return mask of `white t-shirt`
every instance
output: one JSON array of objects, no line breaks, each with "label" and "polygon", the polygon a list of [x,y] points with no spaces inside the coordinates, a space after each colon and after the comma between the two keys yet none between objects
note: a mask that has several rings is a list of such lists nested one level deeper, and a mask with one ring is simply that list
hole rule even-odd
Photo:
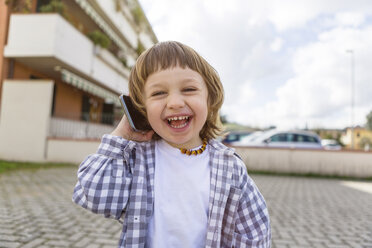
[{"label": "white t-shirt", "polygon": [[205,242],[208,223],[208,215],[210,180],[209,155],[208,146],[202,154],[189,156],[181,153],[180,150],[171,146],[163,140],[156,142],[155,153],[154,203],[154,210],[153,215],[149,223],[147,243],[146,247],[156,248],[201,247],[205,247]]}]

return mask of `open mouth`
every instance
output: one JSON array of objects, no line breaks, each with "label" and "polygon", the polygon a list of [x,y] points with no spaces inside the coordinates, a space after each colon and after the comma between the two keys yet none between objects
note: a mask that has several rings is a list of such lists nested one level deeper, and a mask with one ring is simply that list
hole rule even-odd
[{"label": "open mouth", "polygon": [[173,128],[179,129],[184,127],[187,126],[187,125],[191,119],[191,117],[189,116],[178,116],[176,117],[171,117],[166,119],[169,126],[171,126]]}]

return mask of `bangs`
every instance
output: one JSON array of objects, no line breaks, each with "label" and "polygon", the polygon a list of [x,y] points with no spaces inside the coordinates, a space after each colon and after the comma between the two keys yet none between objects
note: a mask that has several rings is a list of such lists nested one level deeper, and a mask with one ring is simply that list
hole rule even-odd
[{"label": "bangs", "polygon": [[182,68],[187,67],[195,71],[199,71],[203,62],[200,59],[200,58],[193,49],[185,45],[178,42],[162,42],[157,44],[140,56],[139,60],[141,60],[141,69],[137,71],[139,71],[142,78],[147,78],[151,74],[158,71],[167,69],[172,68],[178,66]]}]

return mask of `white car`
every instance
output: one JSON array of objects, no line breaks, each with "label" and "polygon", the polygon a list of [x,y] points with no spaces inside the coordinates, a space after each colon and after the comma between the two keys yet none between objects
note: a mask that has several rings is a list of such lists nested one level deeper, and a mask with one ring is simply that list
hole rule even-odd
[{"label": "white car", "polygon": [[243,138],[238,142],[233,143],[232,145],[239,146],[247,146],[284,148],[289,148],[312,149],[323,149],[320,137],[315,133],[309,131],[297,130],[268,130],[270,131],[255,132],[248,136]]},{"label": "white car", "polygon": [[322,138],[321,143],[324,149],[329,150],[341,150],[342,148],[340,144],[335,140],[331,139],[323,139]]},{"label": "white car", "polygon": [[226,136],[221,138],[221,142],[225,144],[230,144],[234,142],[238,142],[239,141],[245,137],[250,135],[253,132],[243,131],[230,131]]},{"label": "white car", "polygon": [[231,141],[231,145],[242,146],[244,146],[246,144],[252,143],[256,138],[263,134],[263,131],[255,131],[257,132],[253,132],[248,135],[244,137],[240,138],[240,140],[232,142]]}]

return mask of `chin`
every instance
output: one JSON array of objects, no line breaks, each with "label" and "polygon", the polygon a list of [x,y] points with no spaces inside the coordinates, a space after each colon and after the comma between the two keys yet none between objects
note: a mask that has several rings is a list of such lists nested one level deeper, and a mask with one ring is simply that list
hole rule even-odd
[{"label": "chin", "polygon": [[182,145],[187,143],[191,141],[193,139],[186,137],[177,137],[166,135],[161,136],[162,139],[169,143],[173,144],[177,146],[182,147]]}]

